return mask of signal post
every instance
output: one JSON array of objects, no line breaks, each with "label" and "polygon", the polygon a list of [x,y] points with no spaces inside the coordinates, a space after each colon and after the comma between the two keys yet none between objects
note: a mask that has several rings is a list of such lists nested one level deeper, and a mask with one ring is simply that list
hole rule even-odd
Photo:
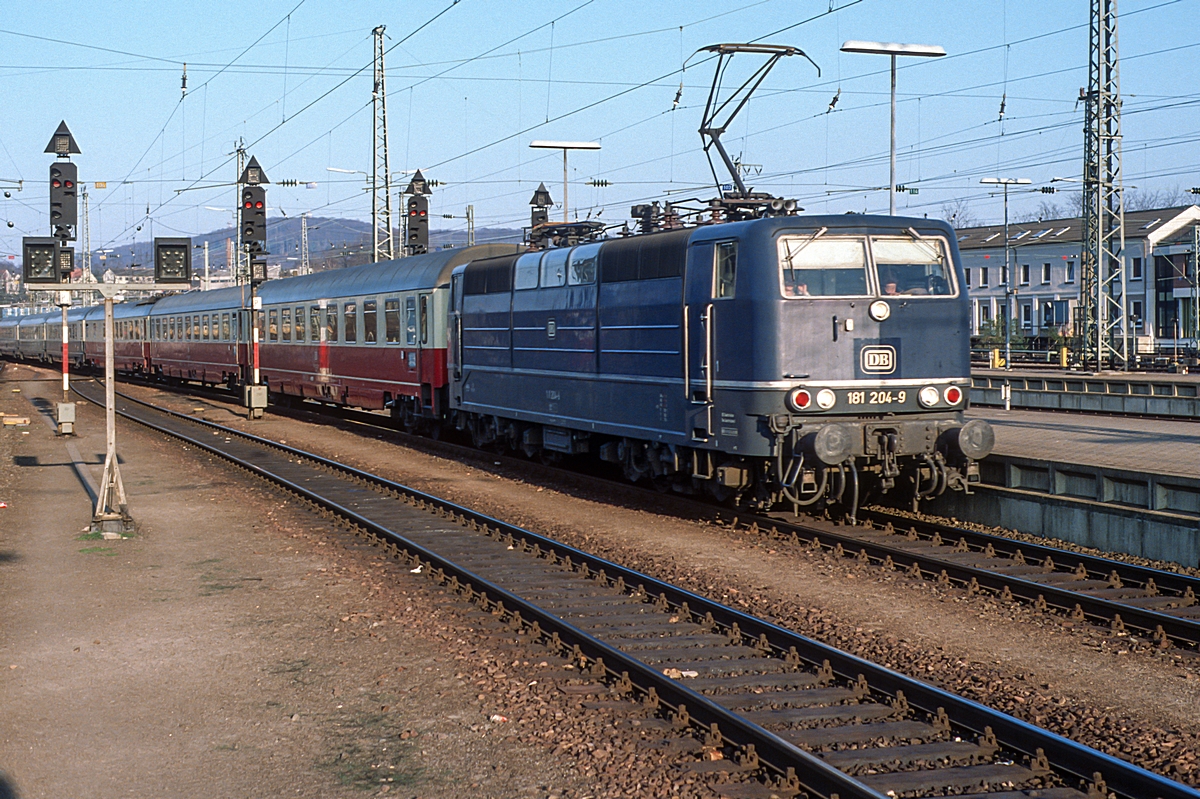
[{"label": "signal post", "polygon": [[[70,283],[74,264],[74,251],[65,244],[75,239],[77,219],[77,167],[69,161],[70,155],[81,153],[64,121],[56,131],[45,151],[58,156],[50,169],[50,217],[53,237],[24,237],[23,242],[23,280],[27,290],[57,292],[59,304],[63,306],[63,380],[64,400],[69,387],[68,366],[69,362],[67,308],[71,305],[71,293],[98,292],[104,297],[106,425],[106,458],[93,516],[92,530],[115,538],[132,528],[116,450],[115,409],[115,382],[113,303],[116,293],[173,291],[189,287],[191,279],[191,240],[186,238],[155,238],[155,280],[150,284]],[[60,432],[68,432],[63,427],[74,422],[74,402],[59,405]]]},{"label": "signal post", "polygon": [[259,319],[262,308],[261,299],[257,294],[257,287],[267,280],[266,243],[266,200],[263,185],[271,182],[253,155],[237,182],[242,186],[240,203],[241,219],[241,243],[248,255],[250,267],[250,306],[249,310],[250,330],[249,340],[250,352],[250,375],[244,386],[243,400],[250,419],[261,418],[267,405],[267,386],[262,384],[260,366],[260,344]]}]

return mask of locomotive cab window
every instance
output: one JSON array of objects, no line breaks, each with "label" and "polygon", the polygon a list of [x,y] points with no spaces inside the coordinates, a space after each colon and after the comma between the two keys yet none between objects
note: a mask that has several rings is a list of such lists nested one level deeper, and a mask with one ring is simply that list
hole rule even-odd
[{"label": "locomotive cab window", "polygon": [[717,242],[714,252],[714,281],[713,298],[733,298],[735,294],[737,251],[737,241]]},{"label": "locomotive cab window", "polygon": [[867,264],[865,242],[862,237],[824,237],[819,233],[809,235],[783,236],[779,239],[778,248],[781,271],[782,290],[785,297],[845,297],[868,296]]},{"label": "locomotive cab window", "polygon": [[872,237],[871,246],[879,277],[881,295],[931,296],[952,296],[956,294],[951,265],[942,240],[937,238],[914,239],[907,237]]}]

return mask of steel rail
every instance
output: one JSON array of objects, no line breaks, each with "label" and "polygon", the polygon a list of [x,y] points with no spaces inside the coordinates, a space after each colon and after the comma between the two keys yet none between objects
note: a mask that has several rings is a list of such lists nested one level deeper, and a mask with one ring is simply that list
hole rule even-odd
[{"label": "steel rail", "polygon": [[[1103,784],[1128,799],[1155,796],[1165,799],[1199,799],[1200,794],[1184,785],[949,692],[927,684],[652,577],[454,503],[306,451],[129,398],[124,398],[168,417],[213,430],[311,462],[355,480],[433,507],[478,529],[480,525],[575,562],[586,573],[598,573],[605,582],[635,586],[695,618],[709,618],[727,630],[739,630],[744,639],[764,638],[776,653],[794,653],[814,667],[828,660],[835,674],[850,681],[864,674],[873,693],[899,699],[932,716],[943,708],[955,727],[982,735],[989,727],[1006,750],[1049,761],[1051,767],[1084,783]],[[548,631],[612,674],[637,678],[643,691],[654,693],[681,717],[721,726],[720,736],[734,745],[750,746],[774,768],[823,796],[878,798],[882,795],[815,757],[569,623],[359,513],[325,499],[310,487],[277,477],[265,469],[231,455],[215,443],[179,432],[121,409],[121,416],[178,438],[271,480],[356,524],[381,535],[458,580],[471,583],[506,603],[505,610],[536,621],[543,635]]]}]

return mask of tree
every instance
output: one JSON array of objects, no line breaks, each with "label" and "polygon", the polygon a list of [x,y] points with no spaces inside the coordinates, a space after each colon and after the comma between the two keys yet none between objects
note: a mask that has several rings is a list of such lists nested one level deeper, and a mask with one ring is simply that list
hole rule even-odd
[{"label": "tree", "polygon": [[1177,186],[1171,188],[1155,190],[1134,188],[1125,192],[1125,208],[1127,212],[1168,208],[1192,205],[1195,201],[1190,193]]},{"label": "tree", "polygon": [[956,229],[962,229],[979,226],[980,221],[971,208],[970,201],[965,198],[956,198],[941,203],[941,217]]}]

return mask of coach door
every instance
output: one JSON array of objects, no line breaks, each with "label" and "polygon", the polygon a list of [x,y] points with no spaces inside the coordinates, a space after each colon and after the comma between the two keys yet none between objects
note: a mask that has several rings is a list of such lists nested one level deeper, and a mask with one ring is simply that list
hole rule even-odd
[{"label": "coach door", "polygon": [[462,321],[463,271],[457,271],[452,276],[450,304],[450,323],[448,327],[447,357],[450,376],[455,380],[462,378]]}]

